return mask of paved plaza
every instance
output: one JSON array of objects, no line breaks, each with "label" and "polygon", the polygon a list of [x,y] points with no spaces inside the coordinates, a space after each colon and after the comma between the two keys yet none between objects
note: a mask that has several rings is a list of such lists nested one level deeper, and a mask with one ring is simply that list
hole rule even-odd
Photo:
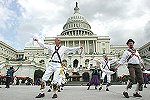
[{"label": "paved plaza", "polygon": [[[133,86],[133,89],[129,91],[130,97],[129,99],[123,97],[122,92],[124,91],[125,85],[113,85],[110,87],[110,91],[106,92],[104,87],[102,91],[96,90],[95,91],[94,86],[91,86],[90,90],[87,90],[87,86],[66,86],[64,90],[62,92],[58,93],[58,98],[54,100],[128,100],[150,100],[150,86],[147,87],[149,88],[144,88],[144,91],[141,93],[143,97],[141,98],[136,98],[132,96],[132,94],[135,88],[135,86]],[[52,100],[52,92],[46,92],[46,96],[43,98],[35,98],[35,97],[39,92],[39,86],[23,86],[25,85],[19,86],[10,86],[12,87],[8,89],[7,90],[3,84],[0,89],[0,100]],[[46,87],[46,90],[48,90],[48,87]]]}]

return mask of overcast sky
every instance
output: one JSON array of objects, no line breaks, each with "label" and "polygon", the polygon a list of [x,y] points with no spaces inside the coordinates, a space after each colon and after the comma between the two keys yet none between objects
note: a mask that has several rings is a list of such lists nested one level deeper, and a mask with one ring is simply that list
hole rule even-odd
[{"label": "overcast sky", "polygon": [[110,36],[112,45],[125,45],[126,41],[130,38],[134,39],[136,43],[135,46],[140,47],[150,41],[150,0],[0,0],[0,40],[5,42],[17,50],[24,49],[25,44],[34,37],[38,35],[41,39],[46,36],[51,37],[58,35],[63,31],[63,26],[66,22],[68,18],[72,16],[74,11],[75,3],[77,1],[80,9],[80,13],[85,17],[91,26],[93,32],[99,36],[103,36],[107,35]]}]

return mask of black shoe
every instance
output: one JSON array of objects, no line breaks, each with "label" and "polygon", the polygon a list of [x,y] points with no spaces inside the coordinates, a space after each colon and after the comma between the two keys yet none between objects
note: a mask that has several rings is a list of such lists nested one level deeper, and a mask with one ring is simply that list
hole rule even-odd
[{"label": "black shoe", "polygon": [[108,87],[106,90],[107,91],[109,91]]},{"label": "black shoe", "polygon": [[88,91],[90,89],[90,85],[87,89]]},{"label": "black shoe", "polygon": [[39,95],[34,98],[41,98],[45,96],[45,94],[43,93],[41,94],[40,92]]},{"label": "black shoe", "polygon": [[137,93],[133,93],[133,96],[136,97],[142,97],[139,93],[135,92]]},{"label": "black shoe", "polygon": [[100,89],[98,90],[102,90],[102,86],[98,88]]},{"label": "black shoe", "polygon": [[107,87],[111,85],[110,83],[107,83],[106,87],[107,85]]},{"label": "black shoe", "polygon": [[57,98],[57,94],[53,94],[53,97],[51,98]]},{"label": "black shoe", "polygon": [[9,87],[4,87],[7,88],[11,88]]},{"label": "black shoe", "polygon": [[50,89],[46,92],[51,92],[51,89]]},{"label": "black shoe", "polygon": [[130,98],[129,97],[128,93],[124,91],[123,94],[126,98]]},{"label": "black shoe", "polygon": [[144,88],[147,88],[147,86],[144,86]]},{"label": "black shoe", "polygon": [[94,88],[97,90],[97,87]]},{"label": "black shoe", "polygon": [[63,88],[60,89],[63,90]]},{"label": "black shoe", "polygon": [[131,82],[130,81],[127,87],[128,90],[128,88],[131,89],[133,84],[132,82]]},{"label": "black shoe", "polygon": [[58,92],[61,92],[59,88]]},{"label": "black shoe", "polygon": [[139,85],[138,91],[139,89],[139,91],[143,91],[143,85]]}]

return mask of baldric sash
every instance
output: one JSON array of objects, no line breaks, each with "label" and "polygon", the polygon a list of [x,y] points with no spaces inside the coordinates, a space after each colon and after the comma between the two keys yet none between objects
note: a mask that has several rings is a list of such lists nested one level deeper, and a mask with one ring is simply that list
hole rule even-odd
[{"label": "baldric sash", "polygon": [[129,49],[127,50],[132,53],[131,54],[128,58],[127,61],[127,62],[134,56],[136,56],[139,60],[139,56],[137,55],[136,54],[136,49],[135,51],[135,52],[134,52]]},{"label": "baldric sash", "polygon": [[105,69],[107,65],[108,69],[109,69],[108,62],[107,60],[103,60],[105,61],[105,65],[101,67],[104,69]]},{"label": "baldric sash", "polygon": [[59,46],[57,50],[56,46],[55,45],[55,51],[52,55],[51,60],[56,52],[56,54],[57,54],[60,62],[61,64],[61,58],[58,52],[58,49],[59,50],[61,46],[60,47]]}]

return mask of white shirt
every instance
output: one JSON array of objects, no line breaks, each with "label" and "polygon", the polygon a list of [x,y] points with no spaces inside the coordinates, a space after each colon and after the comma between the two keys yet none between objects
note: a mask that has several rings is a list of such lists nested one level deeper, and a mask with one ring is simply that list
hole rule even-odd
[{"label": "white shirt", "polygon": [[[101,70],[109,70],[110,69],[110,65],[118,60],[115,59],[113,60],[109,60],[105,61],[107,60],[103,60],[99,63],[101,63],[101,67],[100,65]],[[106,64],[107,62],[107,66]]]},{"label": "white shirt", "polygon": [[[137,51],[135,53],[137,56],[134,55],[133,57],[131,57],[128,62],[128,64],[140,64],[140,62],[143,62],[140,56],[139,56],[139,53]],[[120,61],[119,61],[119,64],[124,64],[132,53],[127,50],[124,52],[123,55]],[[138,57],[137,56],[138,56]]]},{"label": "white shirt", "polygon": [[[58,51],[59,54],[62,62],[63,59],[65,54],[73,53],[79,50],[81,48],[79,47],[75,47],[71,48],[69,47],[61,46]],[[55,52],[55,45],[47,45],[39,43],[40,47],[44,48],[45,49],[49,49],[47,50],[53,54]],[[55,53],[51,60],[58,61],[60,61],[58,56],[57,53]],[[57,50],[59,48],[57,47],[56,47]]]}]

